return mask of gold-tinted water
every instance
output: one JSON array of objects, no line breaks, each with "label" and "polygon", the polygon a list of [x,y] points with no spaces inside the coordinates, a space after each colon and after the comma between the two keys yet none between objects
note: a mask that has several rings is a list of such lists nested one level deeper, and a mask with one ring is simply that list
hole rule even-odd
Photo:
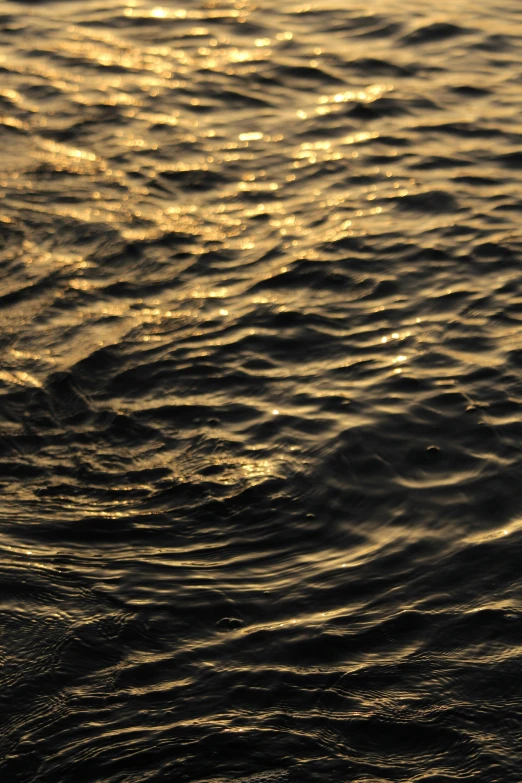
[{"label": "gold-tinted water", "polygon": [[518,665],[521,428],[520,147],[521,14],[516,2],[493,8],[490,3],[315,2],[71,3],[4,3],[0,11],[0,128],[1,348],[0,510],[3,738],[0,744],[6,779],[25,782],[258,781],[518,781],[520,765]]}]

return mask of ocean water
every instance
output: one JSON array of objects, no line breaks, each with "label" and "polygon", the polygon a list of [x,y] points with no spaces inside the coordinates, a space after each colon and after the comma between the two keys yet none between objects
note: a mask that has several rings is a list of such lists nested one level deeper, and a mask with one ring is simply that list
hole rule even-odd
[{"label": "ocean water", "polygon": [[0,13],[0,769],[5,783],[517,783],[522,776],[522,280],[522,8],[517,0],[483,1],[199,0],[158,5],[148,0],[2,2]]}]

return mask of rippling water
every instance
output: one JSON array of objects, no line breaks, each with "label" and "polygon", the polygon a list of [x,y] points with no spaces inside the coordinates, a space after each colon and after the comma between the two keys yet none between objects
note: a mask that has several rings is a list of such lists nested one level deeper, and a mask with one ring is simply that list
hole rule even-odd
[{"label": "rippling water", "polygon": [[521,768],[522,344],[522,197],[522,12],[519,3],[375,1],[367,3],[203,0],[157,7],[146,0],[2,4],[0,13],[1,247],[0,625],[0,765],[5,783],[259,783],[518,782]]}]

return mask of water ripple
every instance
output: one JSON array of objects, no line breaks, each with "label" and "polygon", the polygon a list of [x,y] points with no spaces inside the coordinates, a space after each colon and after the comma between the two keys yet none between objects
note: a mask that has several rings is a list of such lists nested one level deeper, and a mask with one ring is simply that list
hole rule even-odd
[{"label": "water ripple", "polygon": [[514,783],[519,779],[520,556],[522,494],[519,487],[522,387],[520,251],[520,11],[514,2],[494,9],[481,2],[420,9],[389,0],[376,5],[200,0],[187,4],[5,2],[0,15],[0,130],[4,152],[0,176],[0,349],[0,475],[2,768],[8,781],[112,783],[178,780],[190,783],[305,783],[320,780],[447,782],[468,779]]}]

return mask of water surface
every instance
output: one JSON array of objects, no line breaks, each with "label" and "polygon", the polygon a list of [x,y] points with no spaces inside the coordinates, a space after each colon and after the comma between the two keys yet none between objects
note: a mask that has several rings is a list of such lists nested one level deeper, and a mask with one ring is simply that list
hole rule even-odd
[{"label": "water surface", "polygon": [[447,783],[466,780],[505,783],[520,781],[522,482],[522,288],[520,280],[522,15],[517,2],[312,2],[197,0],[187,3],[3,2],[0,11],[0,236],[0,481],[1,767],[5,780],[24,783]]}]

